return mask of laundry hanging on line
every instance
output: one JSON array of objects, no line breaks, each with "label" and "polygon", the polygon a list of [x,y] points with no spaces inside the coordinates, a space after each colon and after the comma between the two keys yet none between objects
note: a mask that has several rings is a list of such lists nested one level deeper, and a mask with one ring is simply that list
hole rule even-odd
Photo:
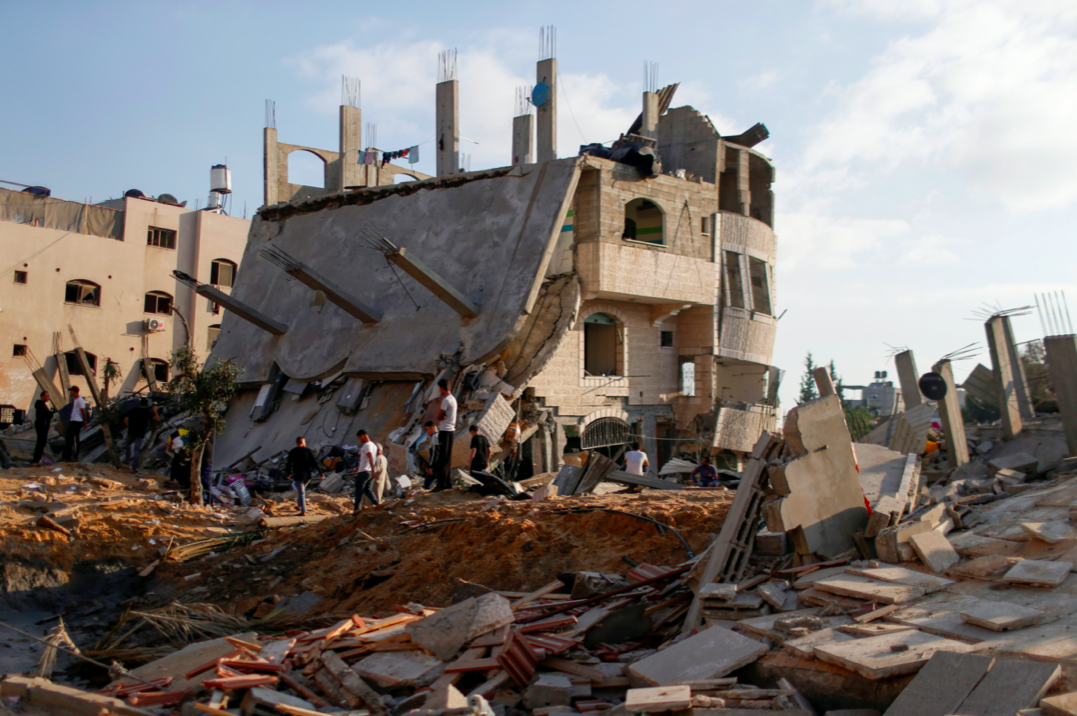
[{"label": "laundry hanging on line", "polygon": [[[407,158],[410,164],[416,164],[419,160],[419,146],[415,145],[406,149],[393,151],[387,151],[381,152],[381,164],[384,166],[394,160],[403,158]],[[360,163],[367,165],[377,164],[379,151],[377,150],[368,150],[363,152],[360,158]]]}]

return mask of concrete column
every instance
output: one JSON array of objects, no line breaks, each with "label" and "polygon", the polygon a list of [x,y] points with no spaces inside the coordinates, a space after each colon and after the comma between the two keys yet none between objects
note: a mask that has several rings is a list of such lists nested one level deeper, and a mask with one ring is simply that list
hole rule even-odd
[{"label": "concrete column", "polygon": [[824,397],[836,394],[836,388],[832,378],[827,367],[823,366],[815,369],[813,372],[813,376],[820,397]]},{"label": "concrete column", "polygon": [[905,411],[910,410],[918,406],[923,402],[918,383],[919,378],[914,356],[912,350],[907,350],[895,355],[895,360]]},{"label": "concrete column", "polygon": [[1070,455],[1077,455],[1077,336],[1071,335],[1050,336],[1044,339],[1048,372],[1053,386],[1062,420]]},{"label": "concrete column", "polygon": [[650,463],[656,474],[661,467],[657,464],[658,458],[657,423],[655,414],[648,412],[643,415],[641,424],[643,437],[641,441],[643,449],[649,459]]},{"label": "concrete column", "polygon": [[1011,440],[1021,433],[1023,425],[1017,400],[1014,370],[1006,340],[1006,332],[1002,317],[996,316],[985,323],[985,327],[993,366],[993,376],[999,396],[999,407],[1002,419],[1003,439]]},{"label": "concrete column", "polygon": [[942,361],[934,366],[934,371],[944,378],[947,388],[946,396],[937,404],[947,444],[947,451],[951,469],[969,462],[968,448],[960,406],[953,377],[952,368],[949,361]]},{"label": "concrete column", "polygon": [[277,145],[277,130],[273,128],[264,128],[264,204],[270,206],[279,202],[278,192],[279,170],[279,151]]},{"label": "concrete column", "polygon": [[364,184],[364,177],[363,166],[359,162],[361,146],[361,110],[354,107],[341,105],[340,110],[339,137],[339,159],[340,165],[338,192],[348,186],[356,186]]},{"label": "concrete column", "polygon": [[529,164],[534,162],[534,117],[531,113],[513,117],[512,161],[512,165]]},{"label": "concrete column", "polygon": [[548,87],[548,98],[546,102],[537,108],[537,161],[540,163],[557,159],[557,60],[553,58],[537,62],[536,82],[544,82]]},{"label": "concrete column", "polygon": [[1003,316],[1002,320],[1005,332],[1007,348],[1010,358],[1010,362],[1013,367],[1016,395],[1018,407],[1022,420],[1030,420],[1035,416],[1025,369],[1020,357],[1014,337],[1010,316]]},{"label": "concrete column", "polygon": [[460,170],[459,157],[459,106],[459,80],[451,80],[436,84],[437,166],[437,177],[455,174]]},{"label": "concrete column", "polygon": [[643,92],[642,121],[640,135],[654,139],[658,139],[659,99],[657,93],[649,92]]}]

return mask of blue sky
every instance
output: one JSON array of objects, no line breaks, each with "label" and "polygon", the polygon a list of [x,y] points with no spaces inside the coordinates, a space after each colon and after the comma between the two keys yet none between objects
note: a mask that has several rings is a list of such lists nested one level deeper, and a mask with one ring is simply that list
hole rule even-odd
[{"label": "blue sky", "polygon": [[[774,362],[788,371],[782,397],[791,406],[805,352],[833,361],[849,384],[867,382],[875,370],[892,370],[885,344],[912,347],[922,373],[941,355],[985,337],[972,312],[984,302],[1010,307],[1031,303],[1035,292],[1062,291],[1077,300],[1073,243],[1077,216],[1077,4],[1053,0],[905,0],[764,0],[760,2],[468,3],[245,2],[129,3],[0,3],[0,47],[7,67],[5,112],[0,113],[0,179],[48,186],[61,198],[101,201],[131,188],[205,203],[210,165],[226,161],[233,170],[233,214],[252,213],[261,202],[264,99],[275,99],[280,141],[334,149],[341,74],[361,78],[364,122],[377,123],[380,148],[404,148],[431,138],[438,51],[458,47],[462,134],[480,144],[461,143],[473,169],[507,164],[515,87],[533,83],[539,26],[556,25],[561,87],[559,153],[571,157],[581,143],[614,139],[638,113],[643,61],[659,62],[659,83],[682,82],[674,105],[689,104],[710,115],[721,132],[737,133],[762,120],[772,137],[759,147],[777,163],[778,313],[784,310]],[[1018,341],[1040,337],[1036,315],[1014,320]],[[417,168],[432,173],[431,150]],[[975,361],[956,364],[959,379]]]}]

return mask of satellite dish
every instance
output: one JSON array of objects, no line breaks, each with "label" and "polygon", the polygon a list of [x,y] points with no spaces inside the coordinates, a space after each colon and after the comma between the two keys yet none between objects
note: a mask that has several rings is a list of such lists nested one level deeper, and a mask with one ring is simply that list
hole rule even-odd
[{"label": "satellite dish", "polygon": [[138,198],[145,197],[145,194],[141,191],[137,189],[130,189],[125,192],[123,196],[133,198]]},{"label": "satellite dish", "polygon": [[158,202],[161,203],[177,205],[179,204],[178,199],[173,195],[167,193],[163,193],[158,196]]},{"label": "satellite dish", "polygon": [[947,394],[948,388],[944,378],[939,374],[935,372],[927,372],[919,380],[918,385],[921,392],[928,399],[934,401],[942,400]]},{"label": "satellite dish", "polygon": [[537,107],[544,105],[549,99],[549,88],[547,84],[542,82],[535,85],[531,94],[531,103]]}]

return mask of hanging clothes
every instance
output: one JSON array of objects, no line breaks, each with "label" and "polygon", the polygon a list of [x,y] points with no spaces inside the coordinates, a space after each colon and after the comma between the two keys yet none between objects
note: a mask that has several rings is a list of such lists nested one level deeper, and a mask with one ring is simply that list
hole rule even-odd
[{"label": "hanging clothes", "polygon": [[419,146],[418,145],[411,147],[408,151],[408,158],[409,164],[413,164],[418,163],[419,159]]}]

